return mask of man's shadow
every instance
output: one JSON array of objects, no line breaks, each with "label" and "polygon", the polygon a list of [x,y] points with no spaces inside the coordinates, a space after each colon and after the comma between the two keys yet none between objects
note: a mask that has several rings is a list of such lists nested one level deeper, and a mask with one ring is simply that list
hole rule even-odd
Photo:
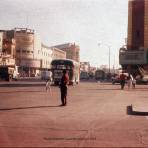
[{"label": "man's shadow", "polygon": [[140,116],[148,116],[148,112],[134,111],[132,105],[128,106],[127,107],[127,115],[131,115]]},{"label": "man's shadow", "polygon": [[15,110],[28,109],[41,108],[49,108],[60,107],[60,105],[56,105],[58,106],[35,106],[25,107],[21,107],[7,108],[0,108],[0,111],[6,111],[11,110]]}]

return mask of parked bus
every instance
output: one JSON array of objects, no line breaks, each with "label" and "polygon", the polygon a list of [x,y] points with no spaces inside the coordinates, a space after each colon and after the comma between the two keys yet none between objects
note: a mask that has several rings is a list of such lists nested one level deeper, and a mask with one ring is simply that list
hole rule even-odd
[{"label": "parked bus", "polygon": [[69,84],[73,85],[74,83],[78,84],[79,83],[80,75],[80,67],[79,63],[73,60],[67,59],[54,59],[54,61],[53,59],[51,63],[52,77],[53,81],[55,85],[58,85],[61,79],[63,70],[66,69],[68,71],[69,79]]},{"label": "parked bus", "polygon": [[89,73],[85,71],[81,71],[80,75],[80,79],[83,80],[88,80],[89,78]]},{"label": "parked bus", "polygon": [[98,80],[104,80],[105,78],[105,72],[102,70],[98,69],[97,71],[96,69],[95,75],[95,79]]}]

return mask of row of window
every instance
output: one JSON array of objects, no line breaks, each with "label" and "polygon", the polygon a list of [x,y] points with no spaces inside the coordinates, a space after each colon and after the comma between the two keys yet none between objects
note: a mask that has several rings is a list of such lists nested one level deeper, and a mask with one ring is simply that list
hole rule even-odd
[{"label": "row of window", "polygon": [[44,56],[51,57],[51,55],[49,53],[38,50],[38,54],[40,54],[40,53]]},{"label": "row of window", "polygon": [[47,61],[43,60],[43,65],[50,65],[51,63],[51,61]]},{"label": "row of window", "polygon": [[[22,53],[33,54],[33,51],[23,50],[22,50]],[[18,53],[20,53],[21,51],[20,50],[15,51]]]}]

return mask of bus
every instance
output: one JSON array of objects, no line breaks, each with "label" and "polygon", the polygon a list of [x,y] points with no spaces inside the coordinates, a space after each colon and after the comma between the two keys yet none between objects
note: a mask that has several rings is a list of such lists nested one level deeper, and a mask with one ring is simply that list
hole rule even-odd
[{"label": "bus", "polygon": [[78,84],[80,80],[79,81],[80,77],[80,66],[79,62],[73,61],[75,60],[67,59],[54,59],[54,61],[53,59],[51,63],[52,79],[54,84],[57,85],[59,84],[63,73],[63,71],[65,68],[68,72],[69,78],[69,83],[70,85],[77,84]]},{"label": "bus", "polygon": [[104,80],[105,78],[105,72],[102,70],[99,69],[95,71],[95,79],[98,80]]},{"label": "bus", "polygon": [[80,76],[80,80],[88,80],[89,78],[89,73],[85,71],[81,71]]}]

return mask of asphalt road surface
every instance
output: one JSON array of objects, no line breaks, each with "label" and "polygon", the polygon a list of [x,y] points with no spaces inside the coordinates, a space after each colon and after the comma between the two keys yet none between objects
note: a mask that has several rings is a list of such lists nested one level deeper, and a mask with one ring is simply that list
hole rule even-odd
[{"label": "asphalt road surface", "polygon": [[68,98],[68,105],[63,107],[59,106],[61,104],[60,97],[60,92],[58,87],[52,86],[51,92],[46,92],[45,89],[44,82],[13,82],[9,83],[0,83],[0,147],[73,147],[148,147],[148,85],[137,85],[135,90],[131,89],[120,90],[120,85],[113,85],[109,83],[83,82],[78,85],[72,86],[69,87]]}]

